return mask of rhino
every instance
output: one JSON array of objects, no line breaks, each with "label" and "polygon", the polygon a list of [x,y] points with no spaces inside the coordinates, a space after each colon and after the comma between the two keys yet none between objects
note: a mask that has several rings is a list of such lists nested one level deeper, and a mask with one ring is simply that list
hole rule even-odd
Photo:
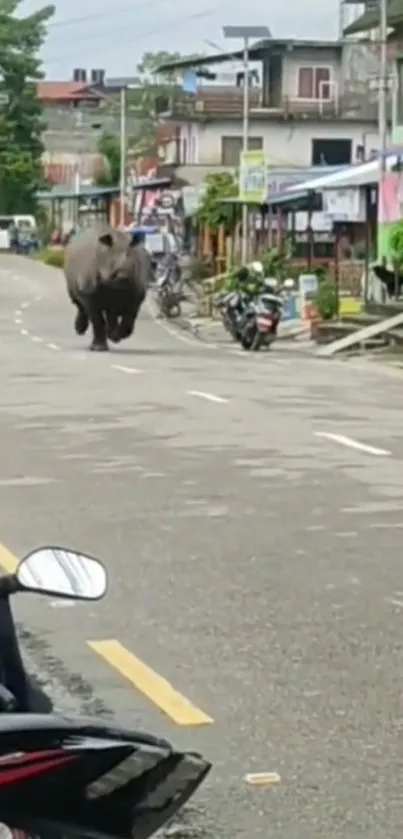
[{"label": "rhino", "polygon": [[132,335],[138,313],[145,298],[151,272],[151,258],[143,246],[125,232],[106,226],[103,230],[91,228],[79,233],[69,241],[65,249],[64,270],[69,298],[76,307],[75,330],[77,334],[83,335],[91,324],[93,334],[90,351],[108,351],[108,339],[116,343]]}]

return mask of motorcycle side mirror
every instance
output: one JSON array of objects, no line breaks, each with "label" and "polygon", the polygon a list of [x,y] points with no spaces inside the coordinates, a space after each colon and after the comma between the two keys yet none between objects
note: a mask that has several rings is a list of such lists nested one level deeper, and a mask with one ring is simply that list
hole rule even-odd
[{"label": "motorcycle side mirror", "polygon": [[33,551],[21,560],[16,571],[16,578],[21,589],[48,595],[80,600],[97,600],[103,597],[107,589],[107,573],[105,568],[99,560],[72,550],[53,546],[46,546]]}]

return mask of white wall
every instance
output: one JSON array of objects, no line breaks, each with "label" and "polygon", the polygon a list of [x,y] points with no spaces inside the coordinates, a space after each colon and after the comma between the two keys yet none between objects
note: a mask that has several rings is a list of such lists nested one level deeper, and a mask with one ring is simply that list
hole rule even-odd
[{"label": "white wall", "polygon": [[331,48],[328,50],[322,48],[320,49],[300,50],[296,49],[285,57],[283,64],[282,95],[291,99],[298,99],[299,69],[302,67],[329,67],[331,82],[336,83],[336,87],[331,89],[331,96],[335,95],[335,92],[340,93],[341,77],[341,61],[338,53],[335,54],[335,50]]},{"label": "white wall", "polygon": [[[277,122],[252,119],[250,125],[250,136],[263,137],[263,147],[270,163],[276,166],[311,166],[311,139],[352,139],[354,161],[356,146],[363,145],[368,155],[371,149],[379,148],[377,130],[373,124],[352,122],[346,120],[332,121],[325,119],[316,122],[312,120],[305,122]],[[207,124],[189,123],[181,127],[182,162],[188,164],[221,165],[221,136],[242,136],[242,123],[232,120]],[[185,147],[187,152],[186,161],[183,156]]]}]

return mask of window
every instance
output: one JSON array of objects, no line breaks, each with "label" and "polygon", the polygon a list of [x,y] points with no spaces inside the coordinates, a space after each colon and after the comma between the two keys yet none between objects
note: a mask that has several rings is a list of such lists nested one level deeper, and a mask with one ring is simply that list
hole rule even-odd
[{"label": "window", "polygon": [[[221,136],[221,163],[225,166],[239,166],[243,143],[242,137],[236,136],[231,137],[225,136]],[[259,150],[263,149],[263,137],[252,137],[254,136],[248,138],[248,150]]]},{"label": "window", "polygon": [[331,73],[329,67],[314,67],[300,67],[298,73],[298,98],[301,99],[327,100],[331,98]]},{"label": "window", "polygon": [[312,166],[325,165],[329,165],[334,166],[350,164],[352,161],[352,139],[317,139],[313,138],[311,142],[311,162]]}]

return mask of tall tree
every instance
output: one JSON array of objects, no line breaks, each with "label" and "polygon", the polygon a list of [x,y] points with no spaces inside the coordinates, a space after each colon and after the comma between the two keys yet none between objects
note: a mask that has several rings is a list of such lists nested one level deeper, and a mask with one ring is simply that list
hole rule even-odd
[{"label": "tall tree", "polygon": [[[164,64],[180,60],[184,57],[178,52],[170,52],[162,50],[155,52],[145,52],[137,68],[137,70],[143,80],[155,84],[156,80],[155,76],[157,68]],[[172,77],[175,73],[175,71],[171,74],[164,74],[164,83],[172,81]]]},{"label": "tall tree", "polygon": [[116,186],[119,182],[120,177],[121,157],[120,141],[118,137],[105,131],[101,136],[98,143],[98,153],[103,156],[104,162],[103,167],[96,177],[95,181],[98,186]]},{"label": "tall tree", "polygon": [[[128,140],[128,150],[136,156],[146,155],[154,148],[156,139],[156,128],[162,114],[168,111],[173,100],[180,92],[176,81],[178,74],[177,70],[170,73],[156,74],[157,68],[163,64],[177,61],[185,57],[176,52],[159,51],[145,53],[136,68],[139,80],[139,84],[134,87],[129,87],[126,92],[127,109],[129,117],[135,117],[138,123],[138,128],[136,132],[131,134]],[[106,104],[107,110],[118,116],[120,107],[119,98],[113,93]],[[101,150],[105,157],[110,161],[109,151]]]},{"label": "tall tree", "polygon": [[26,17],[17,16],[22,0],[0,0],[0,212],[5,214],[34,212],[36,207],[36,193],[42,182],[41,156],[43,151],[41,136],[44,126],[41,106],[37,98],[37,83],[43,76],[38,55],[46,36],[46,24],[54,13],[54,7],[49,5]]}]

